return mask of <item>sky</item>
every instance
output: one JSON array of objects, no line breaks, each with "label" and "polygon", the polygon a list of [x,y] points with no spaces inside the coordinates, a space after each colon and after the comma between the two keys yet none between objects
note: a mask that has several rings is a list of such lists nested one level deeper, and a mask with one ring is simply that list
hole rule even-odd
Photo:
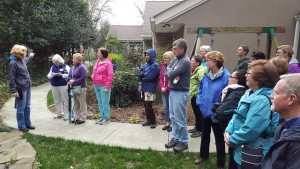
[{"label": "sky", "polygon": [[112,11],[112,15],[108,17],[109,21],[110,21],[111,25],[141,25],[143,24],[143,20],[135,5],[135,2],[138,6],[142,6],[144,8],[145,1],[173,1],[171,0],[112,0],[112,1],[110,4]]},{"label": "sky", "polygon": [[112,11],[112,15],[108,17],[111,24],[112,25],[141,25],[143,22],[142,18],[134,4],[135,1],[139,3],[145,2],[142,0],[112,0],[111,4],[110,4]]}]

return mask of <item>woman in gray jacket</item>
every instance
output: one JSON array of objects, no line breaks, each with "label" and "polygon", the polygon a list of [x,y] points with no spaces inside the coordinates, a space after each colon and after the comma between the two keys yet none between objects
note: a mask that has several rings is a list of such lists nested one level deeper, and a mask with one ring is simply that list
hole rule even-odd
[{"label": "woman in gray jacket", "polygon": [[13,96],[16,97],[16,101],[15,108],[17,109],[16,114],[16,116],[18,124],[18,129],[23,132],[28,132],[30,128],[31,129],[35,129],[35,127],[31,125],[30,114],[31,91],[31,85],[32,85],[29,73],[26,64],[32,59],[34,54],[32,53],[31,53],[27,55],[27,49],[25,46],[19,45],[14,45],[10,52],[11,54],[8,60],[9,60],[8,68],[9,84],[11,91]]}]

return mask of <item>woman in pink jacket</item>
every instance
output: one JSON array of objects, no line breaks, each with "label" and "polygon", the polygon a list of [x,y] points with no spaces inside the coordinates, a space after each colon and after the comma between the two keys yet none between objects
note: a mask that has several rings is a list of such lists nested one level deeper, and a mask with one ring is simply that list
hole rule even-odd
[{"label": "woman in pink jacket", "polygon": [[170,115],[169,114],[169,91],[168,82],[169,78],[163,74],[165,74],[165,71],[168,65],[171,61],[173,59],[174,55],[172,51],[168,51],[163,54],[163,62],[161,66],[160,77],[159,86],[161,90],[162,94],[163,107],[164,111],[166,124],[165,125],[162,129],[163,130],[172,131]]},{"label": "woman in pink jacket", "polygon": [[111,88],[114,77],[113,66],[111,61],[108,57],[108,53],[107,49],[103,48],[99,48],[97,53],[98,59],[94,67],[93,68],[93,72],[91,77],[93,82],[94,87],[94,91],[95,91],[98,103],[98,106],[100,113],[101,118],[98,120],[96,120],[96,124],[104,125],[110,122],[110,104],[109,106],[111,92]]}]

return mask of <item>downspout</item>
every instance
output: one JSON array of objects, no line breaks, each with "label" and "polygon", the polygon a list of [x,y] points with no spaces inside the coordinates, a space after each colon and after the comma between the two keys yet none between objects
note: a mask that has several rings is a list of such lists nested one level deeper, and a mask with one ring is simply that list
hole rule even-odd
[{"label": "downspout", "polygon": [[294,16],[294,18],[296,22],[295,33],[294,38],[294,42],[293,47],[294,53],[293,57],[296,58],[297,58],[298,47],[299,41],[300,25],[300,13],[297,14],[299,15]]},{"label": "downspout", "polygon": [[155,32],[152,32],[152,49],[155,50],[155,36],[156,36]]}]

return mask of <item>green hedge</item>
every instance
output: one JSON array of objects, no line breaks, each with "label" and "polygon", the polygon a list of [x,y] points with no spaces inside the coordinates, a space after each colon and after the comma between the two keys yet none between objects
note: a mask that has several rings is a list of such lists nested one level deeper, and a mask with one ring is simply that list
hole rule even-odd
[{"label": "green hedge", "polygon": [[5,102],[9,99],[11,95],[10,96],[10,91],[9,87],[7,83],[1,83],[0,86],[0,109],[2,108]]},{"label": "green hedge", "polygon": [[111,104],[114,106],[120,107],[124,107],[132,105],[135,101],[137,101],[139,97],[138,93],[138,81],[139,83],[136,72],[138,71],[133,69],[131,72],[120,71],[116,71],[115,73],[114,80],[112,88],[111,99]]},{"label": "green hedge", "polygon": [[47,82],[49,82],[49,78],[48,80],[47,75],[49,72],[49,70],[45,71],[47,70],[40,70],[38,71],[33,71],[30,73],[32,82],[32,86],[37,86]]}]

